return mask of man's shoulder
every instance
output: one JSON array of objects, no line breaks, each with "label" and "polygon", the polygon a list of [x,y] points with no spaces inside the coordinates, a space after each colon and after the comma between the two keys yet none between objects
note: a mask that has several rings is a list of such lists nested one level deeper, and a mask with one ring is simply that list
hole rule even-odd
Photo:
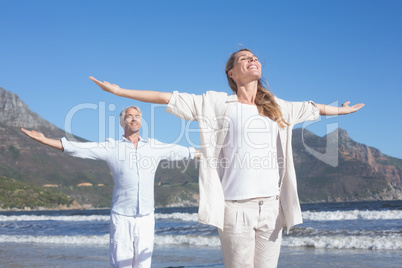
[{"label": "man's shoulder", "polygon": [[112,148],[120,144],[125,142],[123,137],[117,140],[113,138],[108,138],[104,140],[105,141],[99,143],[101,146],[102,144],[106,147],[108,147]]},{"label": "man's shoulder", "polygon": [[157,139],[153,138],[147,138],[145,139],[141,139],[142,142],[145,143],[152,145],[159,144],[166,144],[162,142]]}]

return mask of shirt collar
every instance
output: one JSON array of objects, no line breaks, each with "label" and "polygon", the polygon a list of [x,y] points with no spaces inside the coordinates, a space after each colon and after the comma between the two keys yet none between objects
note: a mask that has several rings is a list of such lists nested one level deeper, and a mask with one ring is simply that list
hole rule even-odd
[{"label": "shirt collar", "polygon": [[[143,143],[147,143],[148,141],[148,139],[143,139],[140,135],[139,140],[139,144],[140,142]],[[121,137],[121,141],[127,142],[131,142],[130,143],[132,142],[123,136]]]}]

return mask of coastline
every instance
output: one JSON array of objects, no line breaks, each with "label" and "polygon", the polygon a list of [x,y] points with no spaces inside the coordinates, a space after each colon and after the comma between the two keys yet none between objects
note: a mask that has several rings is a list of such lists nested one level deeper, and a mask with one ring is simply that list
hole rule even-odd
[{"label": "coastline", "polygon": [[[391,202],[387,201],[339,203],[302,204],[304,223],[292,229],[289,234],[284,235],[279,263],[278,267],[349,267],[401,267],[400,252],[402,245],[400,229],[402,222],[402,201]],[[0,234],[0,267],[108,267],[109,223],[109,211],[105,210],[51,210],[25,211],[20,209],[16,211],[1,212],[0,223],[3,227]],[[223,267],[217,228],[197,223],[197,207],[187,208],[156,208],[155,243],[152,268],[181,267]]]},{"label": "coastline", "polygon": [[6,211],[15,212],[22,212],[27,211],[25,212],[46,211],[65,211],[84,210],[103,210],[110,209],[110,207],[92,207],[91,205],[75,207],[60,205],[62,206],[50,207],[52,208],[47,207],[43,207],[31,208],[27,207],[22,209],[18,208],[10,208],[4,209],[6,208],[0,208],[0,212],[8,212]]},{"label": "coastline", "polygon": [[[101,210],[112,209],[109,207],[94,207],[90,204],[85,204],[81,205],[74,200],[73,205],[60,205],[52,207],[36,207],[34,208],[26,207],[22,209],[20,208],[4,208],[0,207],[0,212],[5,212],[9,211],[12,212],[29,211],[33,212],[38,211],[55,211],[59,210],[62,211],[85,210]],[[370,199],[364,200],[328,201],[318,201],[300,202],[301,205],[309,205],[326,204],[330,205],[337,204],[351,203],[368,202],[385,202],[402,201],[402,199],[380,199],[376,200]],[[198,204],[194,203],[184,202],[182,203],[177,203],[169,204],[165,206],[155,206],[155,209],[172,208],[183,208],[198,207]]]},{"label": "coastline", "polygon": [[[0,243],[0,266],[5,267],[41,267],[48,266],[65,268],[78,267],[109,267],[108,260],[108,246],[77,246],[46,244],[30,244]],[[375,268],[380,267],[399,268],[401,263],[399,262],[400,251],[385,251],[329,249],[299,248],[294,248],[282,247],[278,265],[278,268],[287,267],[301,268],[306,267],[328,267],[345,268],[358,267]],[[152,268],[180,267],[207,267],[224,268],[221,252],[219,247],[175,246],[161,246],[155,245],[152,261]]]}]

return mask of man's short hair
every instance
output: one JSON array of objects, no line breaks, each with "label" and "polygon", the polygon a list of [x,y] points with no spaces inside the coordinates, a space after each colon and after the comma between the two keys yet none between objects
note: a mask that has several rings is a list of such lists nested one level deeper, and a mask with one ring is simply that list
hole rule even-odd
[{"label": "man's short hair", "polygon": [[120,121],[123,122],[125,118],[127,110],[131,108],[132,108],[138,111],[142,117],[142,113],[139,107],[135,106],[130,106],[128,107],[127,107],[121,111],[120,116]]}]

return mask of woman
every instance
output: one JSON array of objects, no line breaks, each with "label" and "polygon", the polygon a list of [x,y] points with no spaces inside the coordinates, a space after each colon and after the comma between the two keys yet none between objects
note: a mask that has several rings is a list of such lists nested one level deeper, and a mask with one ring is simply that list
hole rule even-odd
[{"label": "woman", "polygon": [[141,101],[168,105],[166,111],[186,120],[196,120],[199,124],[201,141],[202,163],[200,167],[200,189],[199,221],[203,223],[218,226],[225,267],[276,267],[278,262],[283,226],[289,228],[302,222],[301,211],[297,191],[296,177],[294,168],[291,144],[292,128],[295,124],[308,120],[315,120],[321,115],[337,115],[353,113],[365,105],[363,103],[350,106],[348,102],[339,107],[317,104],[310,102],[290,102],[279,99],[263,87],[261,80],[261,64],[253,53],[247,49],[243,49],[230,55],[225,69],[229,85],[235,94],[231,95],[221,92],[209,91],[202,95],[173,92],[174,93],[122,89],[118,86],[89,77],[101,88],[116,95],[130,98]]}]

